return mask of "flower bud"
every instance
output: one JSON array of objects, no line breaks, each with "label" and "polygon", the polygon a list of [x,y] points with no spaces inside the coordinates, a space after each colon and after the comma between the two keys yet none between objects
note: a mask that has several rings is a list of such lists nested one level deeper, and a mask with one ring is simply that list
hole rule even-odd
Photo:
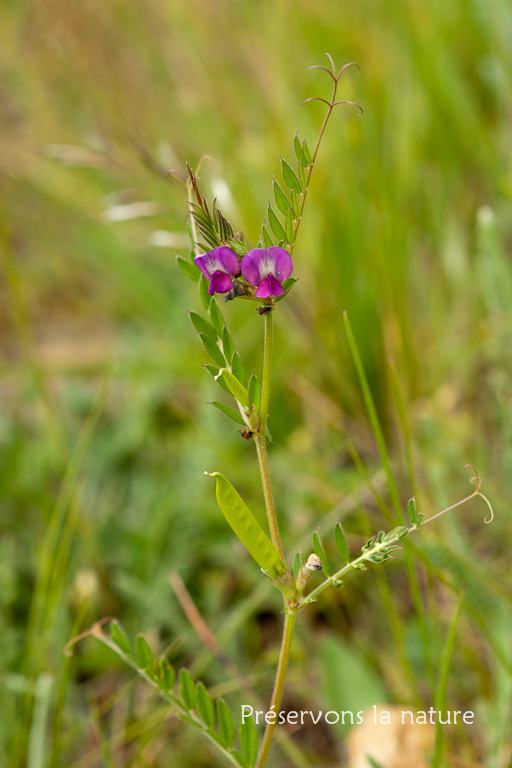
[{"label": "flower bud", "polygon": [[313,553],[308,558],[305,563],[301,566],[296,583],[296,587],[298,591],[302,592],[311,576],[312,572],[322,569],[323,563],[317,555]]}]

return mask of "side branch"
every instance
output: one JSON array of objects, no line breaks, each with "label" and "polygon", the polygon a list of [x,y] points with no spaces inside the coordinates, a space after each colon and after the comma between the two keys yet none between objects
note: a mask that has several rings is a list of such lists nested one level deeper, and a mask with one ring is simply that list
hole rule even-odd
[{"label": "side branch", "polygon": [[466,469],[471,466],[476,476],[470,480],[476,485],[475,491],[471,494],[458,502],[428,518],[422,519],[421,514],[411,527],[400,526],[396,530],[395,535],[389,535],[372,546],[364,549],[361,555],[330,576],[308,595],[300,601],[296,609],[298,613],[308,604],[314,602],[322,592],[330,586],[342,585],[341,578],[351,570],[365,570],[365,562],[380,562],[373,557],[392,549],[397,549],[398,541],[437,519],[452,510],[465,504],[475,497],[481,497],[487,505],[491,514],[490,518],[484,518],[484,524],[492,522],[494,515],[491,503],[485,495],[480,492],[482,480],[473,465],[466,465]]},{"label": "side branch", "polygon": [[356,106],[362,115],[363,111],[362,106],[350,101],[336,101],[337,90],[340,78],[347,67],[352,66],[356,66],[359,71],[359,66],[354,62],[346,63],[337,74],[332,56],[326,52],[325,56],[329,61],[331,65],[331,69],[320,65],[314,65],[309,69],[320,69],[326,72],[333,80],[333,93],[330,101],[321,97],[316,96],[310,97],[303,102],[302,105],[317,100],[326,104],[328,110],[321,127],[319,135],[313,152],[311,156],[311,162],[306,173],[306,185],[300,200],[299,207],[299,212],[293,228],[293,240],[289,251],[291,256],[293,250],[301,220],[313,170],[321,142],[328,122],[335,106],[344,103]]}]

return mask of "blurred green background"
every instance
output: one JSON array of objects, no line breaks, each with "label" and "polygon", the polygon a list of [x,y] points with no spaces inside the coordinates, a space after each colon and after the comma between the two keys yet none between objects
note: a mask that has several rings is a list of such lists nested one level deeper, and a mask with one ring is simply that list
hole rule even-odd
[{"label": "blurred green background", "polygon": [[[265,701],[269,698],[281,621],[280,602],[224,524],[204,469],[224,471],[258,515],[263,509],[255,453],[228,420],[206,404],[220,393],[200,365],[208,362],[185,312],[200,307],[195,286],[175,267],[175,252],[187,253],[184,190],[166,175],[209,154],[201,174],[203,188],[255,247],[281,154],[291,162],[296,129],[313,145],[326,108],[319,102],[300,107],[308,96],[331,94],[327,74],[310,69],[329,51],[338,65],[357,61],[343,76],[339,96],[359,102],[365,114],[344,106],[332,117],[320,153],[294,257],[297,284],[276,315],[276,351],[269,427],[274,437],[270,458],[286,550],[309,552],[312,531],[319,527],[334,562],[332,523],[341,516],[354,552],[371,533],[387,526],[370,485],[388,502],[386,483],[343,330],[343,310],[349,314],[384,430],[402,501],[415,493],[422,512],[432,514],[471,493],[464,464],[476,464],[497,515],[492,527],[482,525],[486,505],[476,499],[414,537],[415,579],[399,555],[392,564],[350,577],[344,589],[326,592],[302,619],[295,641],[285,705],[292,709],[359,708],[346,668],[356,666],[385,701],[429,707],[439,693],[439,665],[461,592],[466,595],[451,664],[445,709],[475,710],[475,726],[442,730],[444,765],[503,768],[511,763],[512,635],[509,501],[512,489],[512,265],[507,251],[512,238],[512,6],[505,0],[358,2],[151,0],[139,4],[115,0],[6,0],[2,8],[0,69],[1,290],[0,383],[0,606],[0,764],[17,768],[209,766],[223,763],[109,652],[89,637],[66,659],[62,648],[70,638],[107,614],[119,617],[131,637],[144,630],[155,652],[166,652],[175,665],[188,665],[237,708],[241,684],[206,654],[184,615],[167,575],[177,572],[230,657]],[[336,729],[316,727],[289,734],[301,757],[289,758],[277,746],[270,765],[342,765],[344,757]],[[261,370],[261,321],[244,301],[222,306],[248,370]]]}]

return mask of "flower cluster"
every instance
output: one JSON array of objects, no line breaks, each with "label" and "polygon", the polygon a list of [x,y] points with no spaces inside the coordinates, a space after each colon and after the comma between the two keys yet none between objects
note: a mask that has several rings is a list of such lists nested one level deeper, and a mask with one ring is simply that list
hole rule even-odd
[{"label": "flower cluster", "polygon": [[230,249],[224,246],[213,250],[195,258],[195,262],[203,274],[209,280],[209,293],[228,293],[233,287],[233,279],[241,274],[248,284],[256,288],[255,297],[263,299],[273,296],[281,296],[284,292],[282,282],[291,276],[293,265],[289,252],[279,247],[261,248],[253,249],[246,254],[239,263],[237,255]]}]

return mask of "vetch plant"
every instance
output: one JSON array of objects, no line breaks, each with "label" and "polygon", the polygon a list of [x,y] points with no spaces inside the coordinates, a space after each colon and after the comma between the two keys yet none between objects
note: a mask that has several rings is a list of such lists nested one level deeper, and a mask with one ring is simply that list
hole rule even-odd
[{"label": "vetch plant", "polygon": [[[197,283],[204,315],[192,310],[189,317],[211,362],[203,366],[221,388],[233,398],[233,407],[213,399],[211,404],[237,424],[243,437],[255,444],[268,524],[268,535],[229,480],[219,471],[204,472],[215,480],[216,500],[227,522],[265,576],[282,595],[284,616],[278,664],[268,711],[280,712],[295,623],[300,613],[329,587],[341,587],[349,572],[388,562],[405,538],[442,515],[480,495],[491,510],[486,522],[491,522],[493,515],[490,503],[481,492],[481,480],[474,469],[475,490],[465,498],[427,519],[417,508],[414,498],[408,502],[408,525],[393,480],[389,483],[395,509],[395,525],[391,530],[378,532],[364,544],[360,555],[353,557],[339,521],[333,531],[335,545],[343,565],[331,573],[318,532],[313,534],[312,551],[304,561],[298,552],[291,563],[284,553],[276,510],[267,449],[271,437],[268,429],[271,383],[274,315],[300,275],[300,258],[292,259],[317,156],[324,133],[335,106],[354,103],[336,99],[340,78],[351,62],[337,72],[332,58],[326,54],[331,67],[318,67],[329,75],[333,88],[331,100],[315,97],[305,101],[319,100],[327,105],[327,111],[313,152],[297,133],[294,139],[295,167],[281,157],[282,182],[272,181],[276,210],[269,204],[258,246],[250,250],[242,234],[236,231],[213,202],[210,206],[199,188],[198,173],[187,166],[189,180],[182,182],[187,189],[190,215],[189,229],[192,245],[191,260],[177,257],[177,262],[184,275]],[[177,676],[166,658],[156,661],[144,637],[138,636],[134,653],[117,620],[109,619],[100,621],[79,638],[89,633],[111,648],[168,701],[184,721],[199,730],[234,765],[244,768],[265,768],[276,729],[276,718],[268,717],[260,745],[256,726],[251,717],[244,717],[236,739],[235,720],[223,698],[215,702],[202,682],[195,682],[185,668]],[[231,300],[241,300],[257,306],[255,323],[263,323],[263,360],[261,380],[255,373],[248,375],[217,300],[222,297],[228,314]],[[349,320],[344,316],[349,345],[389,480],[389,464],[378,419]],[[325,579],[311,591],[307,591],[312,573],[323,570]],[[109,635],[103,629],[107,620],[110,624]]]}]

